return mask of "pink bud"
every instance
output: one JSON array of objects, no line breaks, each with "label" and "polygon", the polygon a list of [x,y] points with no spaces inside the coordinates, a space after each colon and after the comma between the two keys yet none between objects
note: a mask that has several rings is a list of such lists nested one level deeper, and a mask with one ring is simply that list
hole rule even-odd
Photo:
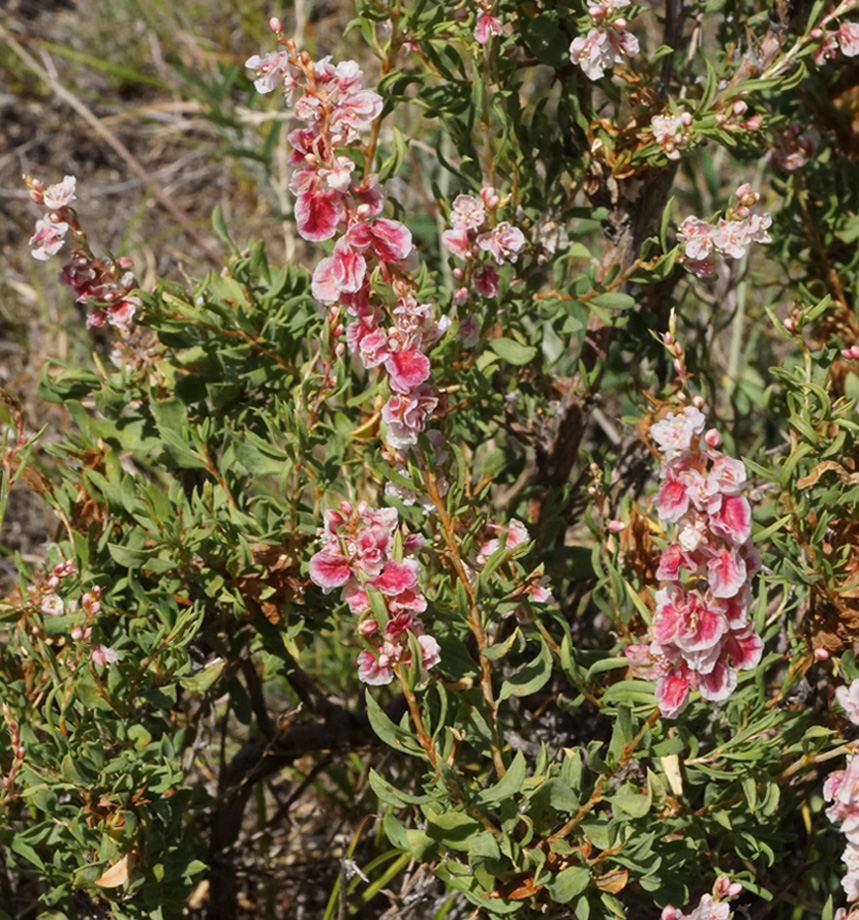
[{"label": "pink bud", "polygon": [[76,641],[80,641],[83,636],[83,629],[80,627],[74,627],[71,632],[71,638]]},{"label": "pink bud", "polygon": [[821,647],[814,650],[814,656],[816,660],[823,661],[830,659],[830,652],[825,648]]},{"label": "pink bud", "polygon": [[120,269],[124,270],[129,269],[133,266],[133,260],[128,257],[123,256],[116,259],[116,266]]},{"label": "pink bud", "polygon": [[18,760],[23,760],[25,756],[25,749],[23,746],[17,748],[15,756],[16,756]]},{"label": "pink bud", "polygon": [[275,34],[282,33],[283,31],[283,26],[281,20],[274,16],[269,19],[268,26],[271,32]]},{"label": "pink bud", "polygon": [[687,112],[683,112],[681,115],[681,123],[686,127],[690,127],[693,122],[693,117],[691,113]]},{"label": "pink bud", "polygon": [[48,578],[47,582],[47,586],[52,589],[57,587],[60,585],[61,581],[59,577],[55,575],[53,575]]},{"label": "pink bud", "polygon": [[463,269],[459,267],[455,267],[452,271],[452,275],[454,279],[458,281],[462,281],[464,277],[464,273]]},{"label": "pink bud", "polygon": [[339,342],[335,348],[335,353],[337,357],[341,357],[345,354],[346,350],[346,346],[343,342]]},{"label": "pink bud", "polygon": [[599,6],[597,7],[592,7],[588,10],[591,16],[595,21],[601,18],[606,15],[606,11],[603,7]]},{"label": "pink bud", "polygon": [[723,113],[717,113],[715,116],[715,121],[720,125],[724,124],[727,118]]},{"label": "pink bud", "polygon": [[859,345],[854,345],[850,348],[851,355],[853,359],[859,359]]},{"label": "pink bud", "polygon": [[673,363],[673,367],[676,373],[681,376],[685,373],[685,368],[683,362],[678,358],[676,358]]},{"label": "pink bud", "polygon": [[783,327],[784,325],[785,330],[792,334],[796,332],[796,325],[795,321],[793,317],[789,317],[784,320]]},{"label": "pink bud", "polygon": [[742,100],[734,103],[732,107],[732,111],[734,115],[739,116],[744,115],[748,108],[747,104]]},{"label": "pink bud", "polygon": [[12,787],[13,781],[10,776],[3,777],[2,784],[3,788],[8,789]]},{"label": "pink bud", "polygon": [[673,337],[670,332],[666,332],[663,336],[663,341],[666,346],[671,346],[673,343]]},{"label": "pink bud", "polygon": [[608,529],[613,532],[618,532],[624,529],[626,525],[621,521],[613,519],[608,522]]},{"label": "pink bud", "polygon": [[718,448],[722,444],[722,439],[719,433],[714,427],[706,431],[704,435],[705,444],[712,449]]},{"label": "pink bud", "polygon": [[680,342],[675,342],[674,345],[673,351],[676,357],[680,358],[683,354],[683,350],[682,346]]},{"label": "pink bud", "polygon": [[810,37],[815,40],[819,40],[823,35],[823,30],[819,28],[814,28],[810,33]]},{"label": "pink bud", "polygon": [[357,628],[360,635],[365,636],[369,636],[377,632],[379,628],[378,622],[374,619],[368,619],[360,622]]},{"label": "pink bud", "polygon": [[704,399],[699,395],[695,395],[692,400],[693,406],[699,410],[703,408],[704,403]]},{"label": "pink bud", "polygon": [[612,24],[616,29],[622,30],[627,27],[628,21],[623,17],[618,17]]},{"label": "pink bud", "polygon": [[853,357],[853,352],[852,348],[848,349],[842,349],[841,352],[842,357],[847,360],[851,360]]},{"label": "pink bud", "polygon": [[762,115],[756,115],[744,122],[744,127],[749,131],[754,132],[760,129],[762,122]]}]

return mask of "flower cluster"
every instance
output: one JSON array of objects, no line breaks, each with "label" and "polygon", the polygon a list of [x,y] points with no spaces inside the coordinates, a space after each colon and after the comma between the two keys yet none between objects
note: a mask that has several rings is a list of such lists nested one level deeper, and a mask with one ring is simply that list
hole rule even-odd
[{"label": "flower cluster", "polygon": [[[478,553],[476,561],[481,567],[486,565],[493,554],[501,548],[510,551],[531,539],[524,524],[516,519],[511,519],[507,525],[491,525],[491,529],[495,535],[483,543]],[[534,603],[553,603],[554,599],[552,595],[547,575],[537,580],[528,582],[526,592],[531,598]]]},{"label": "flower cluster", "polygon": [[670,905],[666,906],[661,913],[661,920],[727,920],[731,912],[728,902],[735,899],[742,891],[742,885],[737,882],[731,882],[727,876],[722,875],[717,878],[711,894],[703,894],[698,905],[690,914],[686,915]]},{"label": "flower cluster", "polygon": [[693,116],[688,112],[682,109],[677,115],[656,115],[651,118],[651,129],[656,143],[662,147],[668,159],[675,160],[680,159],[680,151],[688,146],[692,138],[690,128],[693,122]]},{"label": "flower cluster", "polygon": [[10,737],[11,763],[9,771],[0,783],[3,789],[9,789],[13,786],[16,775],[26,755],[25,747],[21,740],[19,723],[13,716],[7,704],[3,703],[2,712]]},{"label": "flower cluster", "polygon": [[816,29],[811,32],[811,37],[819,42],[812,55],[816,64],[820,65],[826,60],[835,56],[836,51],[840,50],[846,57],[853,57],[859,55],[859,24],[846,22],[839,25],[838,29],[834,31]]},{"label": "flower cluster", "polygon": [[742,492],[747,477],[743,463],[716,450],[721,440],[713,429],[704,436],[706,449],[698,448],[698,437],[704,430],[704,417],[698,409],[690,405],[678,414],[670,413],[650,430],[662,453],[661,486],[654,502],[663,525],[674,525],[677,537],[662,554],[656,577],[669,583],[656,593],[656,611],[650,627],[650,645],[632,645],[625,651],[632,667],[648,679],[657,679],[656,696],[663,717],[674,718],[685,707],[690,689],[697,689],[706,700],[719,701],[726,699],[737,685],[737,671],[755,667],[761,659],[763,644],[749,618],[751,595],[750,582],[760,563],[751,541],[751,509]]},{"label": "flower cluster", "polygon": [[[411,665],[414,641],[420,650],[422,667],[430,668],[439,662],[439,646],[435,639],[426,634],[422,623],[417,615],[425,611],[427,603],[418,583],[419,566],[417,560],[409,558],[424,542],[419,535],[408,535],[402,542],[402,553],[396,560],[394,534],[399,520],[396,509],[374,509],[362,501],[356,506],[342,501],[339,510],[326,511],[320,535],[324,546],[309,560],[310,579],[327,594],[338,588],[353,614],[359,617],[358,631],[373,647],[358,654],[358,672],[361,680],[374,686],[391,683],[394,665]],[[372,605],[369,592],[377,592],[385,611],[384,623],[378,619],[379,604]]]},{"label": "flower cluster", "polygon": [[842,886],[850,902],[859,899],[859,759],[854,752],[848,755],[846,769],[832,772],[828,777],[824,785],[823,793],[826,801],[832,803],[826,810],[827,817],[832,821],[841,825],[840,829],[846,838],[847,842],[843,855],[843,859],[847,867],[847,872],[842,880]]},{"label": "flower cluster", "polygon": [[87,327],[102,326],[106,321],[128,334],[135,313],[142,304],[141,299],[130,292],[139,285],[131,270],[132,260],[126,257],[101,259],[95,257],[75,214],[70,205],[75,198],[76,178],[66,175],[62,183],[46,188],[41,181],[25,175],[24,180],[34,201],[49,208],[47,216],[37,221],[36,232],[30,240],[33,257],[44,261],[59,251],[64,244],[67,232],[71,230],[79,245],[68,263],[63,266],[58,280],[74,289],[77,301],[90,309],[87,319]]},{"label": "flower cluster", "polygon": [[65,176],[63,182],[46,188],[41,181],[25,175],[23,179],[28,188],[33,201],[48,208],[47,214],[37,220],[35,233],[29,241],[33,257],[41,261],[45,261],[60,250],[64,244],[66,235],[71,227],[79,229],[76,216],[69,206],[75,198],[76,179],[72,176]]},{"label": "flower cluster", "polygon": [[[449,216],[452,228],[443,232],[442,243],[451,254],[465,263],[464,269],[458,266],[453,269],[453,275],[459,286],[452,297],[458,307],[470,302],[472,289],[486,298],[495,298],[499,292],[499,277],[496,265],[515,263],[526,244],[523,232],[508,221],[496,222],[496,214],[503,201],[492,187],[483,187],[478,197],[463,194],[456,196]],[[479,337],[479,327],[470,315],[460,326],[460,334],[467,345],[474,345]]]},{"label": "flower cluster", "polygon": [[[332,341],[336,342],[345,332],[348,345],[367,369],[384,366],[392,394],[382,411],[389,446],[397,450],[413,446],[435,412],[442,410],[440,397],[430,381],[431,371],[426,351],[444,334],[450,321],[438,318],[430,305],[417,302],[417,286],[411,275],[417,261],[411,233],[400,221],[381,217],[386,198],[376,175],[368,172],[359,183],[352,176],[356,162],[343,151],[359,142],[361,133],[382,113],[382,97],[363,88],[363,73],[353,60],[333,65],[328,57],[314,63],[307,53],[298,54],[292,41],[284,39],[275,20],[277,36],[285,50],[245,62],[259,73],[255,86],[263,93],[283,85],[287,103],[304,126],[289,133],[294,169],[289,186],[296,196],[295,214],[298,231],[308,241],[325,241],[340,234],[330,255],[322,259],[312,275],[313,297],[327,308]],[[374,290],[373,278],[392,291],[390,303]],[[338,342],[334,350],[341,355],[346,347]],[[344,312],[352,321],[344,328]]]},{"label": "flower cluster", "polygon": [[570,58],[573,63],[579,65],[589,79],[596,80],[602,78],[606,69],[610,69],[612,65],[622,63],[625,57],[631,57],[639,52],[639,43],[637,38],[626,30],[628,23],[624,17],[618,15],[619,11],[630,6],[630,0],[601,0],[597,3],[588,0],[588,12],[594,25],[585,36],[578,36],[570,45]]},{"label": "flower cluster", "polygon": [[728,258],[738,259],[743,257],[752,242],[767,243],[772,240],[767,232],[772,220],[768,213],[752,213],[750,209],[759,199],[759,194],[751,191],[750,184],[746,183],[738,187],[735,193],[737,204],[728,208],[725,218],[720,218],[716,226],[693,216],[688,217],[682,222],[677,235],[678,242],[684,245],[684,266],[699,277],[705,277],[715,272],[718,262],[713,253]]},{"label": "flower cluster", "polygon": [[[47,578],[35,582],[27,586],[28,595],[24,608],[25,615],[32,618],[40,614],[44,617],[56,618],[66,616],[75,616],[74,624],[69,633],[70,639],[79,644],[78,659],[83,652],[89,651],[91,660],[94,664],[106,665],[117,661],[119,657],[117,652],[103,644],[95,646],[92,641],[92,625],[101,611],[101,589],[97,584],[79,597],[73,596],[74,590],[63,582],[77,573],[74,561],[68,560],[55,564]],[[76,668],[75,661],[67,661],[67,668],[72,673]]]}]

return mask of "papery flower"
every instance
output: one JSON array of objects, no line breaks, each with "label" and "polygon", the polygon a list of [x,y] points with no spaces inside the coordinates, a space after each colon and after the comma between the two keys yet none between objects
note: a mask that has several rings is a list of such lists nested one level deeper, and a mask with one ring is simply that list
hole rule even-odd
[{"label": "papery flower", "polygon": [[701,433],[705,426],[705,418],[699,410],[692,406],[686,406],[682,412],[677,414],[670,412],[660,421],[651,426],[650,434],[659,447],[666,459],[669,460],[690,448],[693,437]]},{"label": "papery flower", "polygon": [[521,230],[512,226],[508,221],[503,221],[490,231],[477,237],[477,243],[480,248],[491,253],[499,264],[506,262],[516,262],[518,255],[525,246],[525,238]]},{"label": "papery flower", "polygon": [[245,67],[257,71],[258,77],[254,82],[255,89],[261,94],[265,94],[274,90],[277,86],[282,85],[289,70],[288,54],[284,51],[267,53],[263,56],[253,55],[245,61]]},{"label": "papery flower", "polygon": [[50,186],[43,191],[43,202],[46,207],[51,210],[57,210],[68,206],[75,197],[76,178],[74,176],[66,175],[61,183]]},{"label": "papery flower", "polygon": [[602,28],[591,28],[586,36],[579,36],[572,41],[569,51],[571,62],[581,67],[586,76],[593,81],[603,78],[606,68],[611,65],[612,58],[606,30]]},{"label": "papery flower", "polygon": [[91,659],[93,663],[101,666],[105,666],[118,661],[118,653],[113,649],[102,644],[93,650],[91,654]]},{"label": "papery flower", "polygon": [[37,219],[35,232],[29,241],[29,245],[32,249],[32,255],[36,260],[45,261],[60,250],[64,244],[66,234],[69,228],[69,224],[61,220],[53,220],[49,217]]},{"label": "papery flower", "polygon": [[65,611],[65,605],[61,597],[55,593],[47,593],[42,596],[40,609],[43,614],[54,617],[63,615]]},{"label": "papery flower", "polygon": [[461,194],[454,201],[450,217],[452,226],[457,230],[478,230],[485,221],[485,205],[481,199],[469,195]]},{"label": "papery flower", "polygon": [[859,24],[851,22],[844,22],[839,27],[836,34],[838,43],[843,54],[848,57],[859,55]]},{"label": "papery flower", "polygon": [[438,405],[438,398],[430,386],[425,384],[410,392],[392,395],[382,409],[381,416],[387,427],[386,441],[393,449],[405,449],[417,444],[418,436],[424,429],[428,420]]},{"label": "papery flower", "polygon": [[678,230],[677,241],[685,245],[685,253],[688,258],[694,261],[702,261],[708,257],[714,246],[713,238],[715,229],[708,223],[693,216],[684,219]]},{"label": "papery flower", "polygon": [[472,279],[475,290],[480,294],[485,297],[493,298],[497,297],[499,290],[499,274],[491,263],[486,263],[480,270],[476,272]]},{"label": "papery flower", "polygon": [[855,725],[859,725],[859,679],[854,679],[848,687],[842,686],[836,688],[835,695],[837,700],[844,709],[849,721]]},{"label": "papery flower", "polygon": [[442,243],[454,256],[462,260],[468,259],[471,254],[473,244],[467,228],[457,228],[442,232]]},{"label": "papery flower", "polygon": [[478,14],[477,20],[474,30],[474,36],[478,43],[485,45],[493,35],[501,35],[503,30],[502,23],[498,17],[484,11]]}]

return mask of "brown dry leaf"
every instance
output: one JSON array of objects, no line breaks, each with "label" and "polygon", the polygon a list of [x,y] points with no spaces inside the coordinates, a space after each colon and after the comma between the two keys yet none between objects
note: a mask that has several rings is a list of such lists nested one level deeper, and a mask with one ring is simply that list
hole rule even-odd
[{"label": "brown dry leaf", "polygon": [[525,900],[535,895],[544,885],[539,885],[535,886],[533,875],[529,876],[521,876],[515,879],[508,881],[498,881],[495,890],[491,893],[490,897],[501,898],[512,900]]},{"label": "brown dry leaf", "polygon": [[120,887],[127,881],[134,866],[134,859],[132,853],[128,853],[116,863],[109,867],[95,883],[96,885],[106,888],[115,888]]},{"label": "brown dry leaf", "polygon": [[798,489],[805,489],[809,488],[815,484],[823,473],[828,472],[835,472],[843,483],[851,485],[859,482],[859,473],[852,473],[847,470],[840,464],[834,461],[825,461],[820,463],[806,476],[798,480],[796,484]]},{"label": "brown dry leaf", "polygon": [[628,882],[629,874],[627,870],[611,871],[595,879],[595,884],[600,890],[615,894],[625,888]]}]

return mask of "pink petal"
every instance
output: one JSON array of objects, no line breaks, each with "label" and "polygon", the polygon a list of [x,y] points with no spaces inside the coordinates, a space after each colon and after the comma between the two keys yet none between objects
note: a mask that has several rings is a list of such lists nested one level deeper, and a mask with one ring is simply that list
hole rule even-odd
[{"label": "pink petal", "polygon": [[384,363],[390,377],[390,384],[392,389],[401,393],[406,393],[425,382],[430,377],[430,363],[428,358],[420,351],[416,349],[409,349],[392,354]]},{"label": "pink petal", "polygon": [[334,190],[324,193],[307,190],[297,197],[295,208],[295,217],[299,234],[308,241],[318,242],[333,238],[343,214],[342,196]]},{"label": "pink petal", "polygon": [[349,561],[345,556],[323,549],[312,557],[309,563],[309,573],[312,581],[327,593],[335,588],[344,586],[350,579],[352,573],[349,565]]}]

